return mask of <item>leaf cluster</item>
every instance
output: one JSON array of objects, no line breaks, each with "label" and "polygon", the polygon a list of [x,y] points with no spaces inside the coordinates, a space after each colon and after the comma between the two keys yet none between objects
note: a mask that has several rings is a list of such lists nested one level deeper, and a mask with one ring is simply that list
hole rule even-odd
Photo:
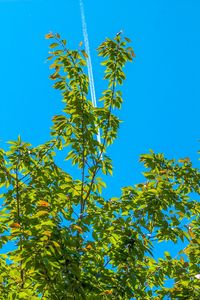
[{"label": "leaf cluster", "polygon": [[[107,38],[98,48],[97,52],[103,59],[102,64],[105,68],[104,79],[107,83],[107,89],[103,91],[100,100],[102,104],[100,108],[93,107],[89,94],[89,81],[86,73],[87,55],[84,49],[72,50],[67,47],[67,42],[57,34],[48,33],[46,38],[54,41],[50,44],[50,55],[48,59],[52,62],[50,79],[54,81],[54,88],[61,92],[64,105],[62,113],[53,117],[53,125],[51,129],[51,140],[34,148],[30,143],[23,142],[20,135],[16,141],[10,141],[9,151],[0,150],[0,185],[3,204],[0,213],[0,245],[4,254],[0,254],[0,299],[111,299],[178,299],[199,299],[199,276],[200,272],[199,251],[199,214],[200,210],[198,198],[200,182],[200,174],[188,158],[177,161],[168,159],[162,154],[151,153],[140,155],[140,160],[145,166],[144,182],[133,186],[126,186],[121,189],[121,196],[105,199],[102,195],[102,190],[107,187],[103,179],[104,175],[112,175],[112,162],[106,151],[109,145],[113,143],[117,136],[120,121],[116,114],[117,109],[121,108],[123,100],[120,86],[125,80],[124,66],[136,56],[129,45],[130,39],[117,36],[112,40]],[[160,243],[166,242],[174,244],[186,241],[186,245],[175,257],[171,257],[170,252],[165,252],[163,257],[155,259],[155,252]],[[58,151],[68,152],[65,158],[80,170],[77,178],[70,175],[65,169],[58,166],[55,159]],[[174,283],[170,289],[167,283],[167,279],[173,279]],[[96,139],[99,130],[101,134],[101,142]],[[10,251],[4,250],[10,246]]]}]

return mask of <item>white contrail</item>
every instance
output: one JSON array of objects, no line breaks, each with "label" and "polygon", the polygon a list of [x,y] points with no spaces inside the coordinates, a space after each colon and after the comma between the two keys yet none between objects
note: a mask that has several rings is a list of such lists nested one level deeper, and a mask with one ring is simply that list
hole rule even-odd
[{"label": "white contrail", "polygon": [[[94,107],[97,107],[96,99],[96,95],[94,81],[92,65],[90,53],[89,42],[87,30],[86,20],[85,19],[84,8],[82,0],[80,0],[80,7],[81,13],[82,27],[84,39],[85,49],[88,56],[87,61],[88,72],[89,80],[90,91],[92,100],[92,103]],[[99,143],[101,142],[100,131],[99,127],[98,130],[97,139]]]}]

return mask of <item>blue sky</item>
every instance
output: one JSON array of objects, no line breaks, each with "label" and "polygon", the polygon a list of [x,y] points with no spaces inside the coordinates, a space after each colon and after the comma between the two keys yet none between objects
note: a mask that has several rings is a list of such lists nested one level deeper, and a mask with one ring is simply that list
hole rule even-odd
[{"label": "blue sky", "polygon": [[[197,152],[200,148],[198,140],[200,139],[199,129],[200,91],[199,86],[200,54],[200,0],[126,0],[122,1],[116,0],[83,0],[85,9],[97,96],[100,96],[103,86],[101,81],[103,76],[103,69],[99,64],[100,60],[96,55],[96,49],[105,37],[113,37],[122,27],[125,35],[132,39],[132,45],[137,56],[133,64],[129,64],[126,68],[127,79],[123,87],[124,105],[119,117],[123,120],[119,134],[119,138],[109,151],[114,161],[114,176],[108,180],[109,193],[113,195],[119,195],[120,187],[137,183],[143,180],[141,173],[142,169],[139,163],[139,154],[148,152],[150,148],[157,152],[163,152],[170,158],[191,157],[195,165],[199,165]],[[68,42],[69,47],[77,48],[80,41],[83,42],[79,4],[79,0],[0,0],[1,55],[0,90],[0,147],[4,147],[7,140],[16,139],[19,133],[24,141],[28,141],[35,145],[45,142],[49,137],[52,115],[60,113],[62,106],[60,94],[51,88],[52,83],[48,78],[50,73],[48,65],[45,61],[48,54],[48,43],[43,36],[50,31],[59,32]]]}]

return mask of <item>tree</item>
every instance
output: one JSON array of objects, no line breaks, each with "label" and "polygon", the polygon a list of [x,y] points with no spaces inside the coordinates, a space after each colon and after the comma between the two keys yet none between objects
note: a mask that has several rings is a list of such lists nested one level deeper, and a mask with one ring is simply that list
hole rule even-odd
[{"label": "tree", "polygon": [[[141,155],[140,160],[146,169],[144,173],[145,183],[124,187],[119,198],[103,199],[102,190],[106,185],[102,178],[112,173],[112,161],[106,153],[107,148],[116,138],[120,121],[114,112],[122,106],[122,93],[119,87],[126,78],[122,67],[136,55],[127,44],[131,41],[118,35],[113,40],[107,39],[98,47],[98,54],[104,59],[102,65],[106,67],[104,79],[108,84],[108,88],[101,94],[102,108],[94,108],[88,98],[88,78],[85,72],[87,53],[83,50],[70,50],[58,34],[48,33],[45,38],[53,40],[49,60],[53,60],[51,67],[53,74],[49,77],[55,81],[54,88],[61,91],[64,108],[62,114],[54,116],[51,131],[52,139],[44,144],[36,147],[22,141],[20,136],[16,141],[10,141],[9,151],[0,150],[0,184],[2,191],[3,204],[0,214],[0,245],[4,249],[5,245],[12,243],[11,250],[0,255],[0,299],[123,299],[199,299],[200,261],[199,204],[198,199],[200,179],[199,170],[193,167],[189,159],[182,159],[178,161],[166,159],[163,154],[150,153]],[[163,240],[175,243],[188,239],[188,245],[173,259],[167,251],[164,258],[154,259],[154,250]],[[58,151],[67,152],[66,159],[79,169],[80,178],[74,178],[67,172],[56,164],[55,157]],[[102,139],[100,144],[96,137],[100,129]],[[174,279],[172,288],[168,286],[166,280]]]}]

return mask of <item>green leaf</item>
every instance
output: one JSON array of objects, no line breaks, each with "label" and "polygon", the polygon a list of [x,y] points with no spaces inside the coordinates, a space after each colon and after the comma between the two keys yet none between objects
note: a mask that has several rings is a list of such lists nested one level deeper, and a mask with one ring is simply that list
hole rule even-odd
[{"label": "green leaf", "polygon": [[57,43],[53,43],[48,47],[53,48],[54,48],[58,46],[60,45]]},{"label": "green leaf", "polygon": [[36,218],[44,216],[49,214],[49,212],[47,211],[41,211],[43,210],[39,211],[32,217],[35,218]]},{"label": "green leaf", "polygon": [[81,52],[86,59],[88,58],[88,55],[85,50],[81,50]]},{"label": "green leaf", "polygon": [[18,294],[18,298],[21,299],[27,299],[27,295],[28,296],[26,292],[19,292]]}]

